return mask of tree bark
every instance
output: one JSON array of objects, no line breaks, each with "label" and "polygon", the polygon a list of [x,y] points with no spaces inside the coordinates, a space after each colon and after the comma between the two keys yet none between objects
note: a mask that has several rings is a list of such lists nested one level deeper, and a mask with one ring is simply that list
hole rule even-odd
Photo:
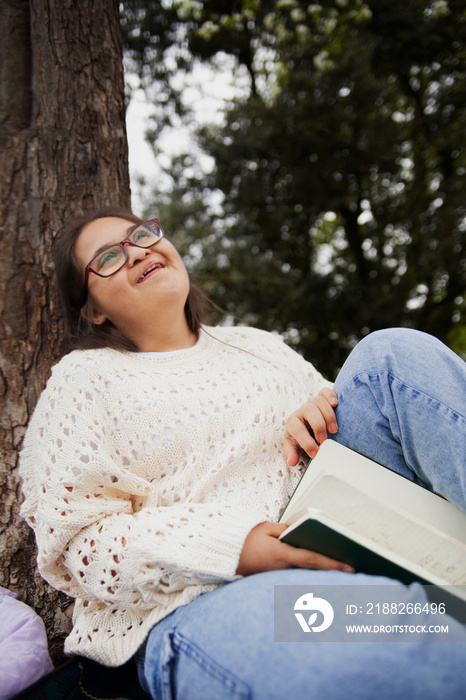
[{"label": "tree bark", "polygon": [[0,468],[0,584],[16,592],[41,615],[47,627],[52,656],[58,661],[69,624],[65,611],[71,601],[47,586],[37,573],[35,544],[32,533],[19,516],[20,488],[17,472],[18,454],[25,430],[39,395],[59,354],[62,336],[59,307],[54,287],[50,250],[54,234],[65,218],[97,207],[117,204],[130,208],[130,199],[125,114],[121,35],[117,0],[0,0],[0,154],[0,437],[2,448]]}]

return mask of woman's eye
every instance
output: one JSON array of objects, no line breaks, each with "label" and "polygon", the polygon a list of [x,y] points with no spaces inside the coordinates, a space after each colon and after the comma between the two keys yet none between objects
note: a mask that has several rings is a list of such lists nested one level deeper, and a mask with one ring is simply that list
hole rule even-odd
[{"label": "woman's eye", "polygon": [[131,238],[133,243],[139,243],[144,240],[154,238],[152,237],[154,236],[144,229],[140,228],[142,229],[137,229],[133,234]]},{"label": "woman's eye", "polygon": [[102,255],[97,258],[96,263],[97,268],[100,270],[113,263],[118,256],[118,252],[114,250],[107,250]]}]

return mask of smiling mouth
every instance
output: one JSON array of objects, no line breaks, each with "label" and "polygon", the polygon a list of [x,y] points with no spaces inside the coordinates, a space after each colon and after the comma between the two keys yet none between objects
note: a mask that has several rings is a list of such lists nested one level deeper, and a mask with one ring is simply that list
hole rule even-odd
[{"label": "smiling mouth", "polygon": [[157,269],[162,268],[165,266],[161,263],[157,262],[151,265],[145,269],[138,281],[137,283],[139,284],[143,282],[150,273]]}]

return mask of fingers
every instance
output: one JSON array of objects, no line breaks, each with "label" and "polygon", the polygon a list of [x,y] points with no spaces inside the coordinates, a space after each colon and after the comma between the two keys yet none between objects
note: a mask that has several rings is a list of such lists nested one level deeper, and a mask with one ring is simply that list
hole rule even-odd
[{"label": "fingers", "polygon": [[[288,463],[291,466],[286,449],[289,448],[293,455],[298,454],[301,448],[308,456],[313,457],[317,454],[318,449],[318,445],[310,431],[313,409],[310,404],[301,409],[302,413],[297,412],[291,415],[286,424],[285,436],[283,444]],[[313,422],[318,423],[318,418]],[[296,464],[297,460],[293,463]]]},{"label": "fingers", "polygon": [[[289,568],[293,567],[313,569],[332,570],[339,570],[349,572],[354,572],[354,569],[350,566],[321,554],[305,549],[295,547],[280,541],[276,541],[279,548],[279,553],[282,563],[281,568]],[[289,527],[283,523],[264,523],[267,527],[267,535],[278,538]]]},{"label": "fingers", "polygon": [[348,565],[318,553],[304,549],[297,548],[287,544],[280,542],[284,549],[282,554],[285,564],[284,568],[298,567],[299,568],[327,570],[337,570],[350,573],[354,573],[354,569]]},{"label": "fingers", "polygon": [[316,456],[319,446],[327,437],[327,433],[337,433],[338,426],[333,406],[337,405],[338,401],[337,396],[332,389],[323,389],[320,393],[292,414],[287,421],[286,426],[283,447],[288,466],[294,466],[298,463],[300,449],[304,450],[311,458]]},{"label": "fingers", "polygon": [[319,391],[319,396],[324,396],[332,407],[336,407],[338,404],[338,397],[336,393],[333,389],[326,387],[323,388],[323,389]]},{"label": "fingers", "polygon": [[352,572],[352,568],[345,564],[320,554],[303,549],[297,548],[280,541],[277,537],[288,528],[284,523],[263,522],[253,528],[246,538],[240,555],[236,572],[239,575],[245,576],[265,571],[295,568],[337,570]]},{"label": "fingers", "polygon": [[245,541],[240,555],[236,572],[239,575],[245,576],[265,571],[285,568],[282,564],[280,557],[277,558],[277,547],[279,552],[281,543],[278,540],[279,535],[286,529],[286,525],[279,523],[266,522],[256,525],[249,533]]},{"label": "fingers", "polygon": [[270,522],[268,521],[262,524],[266,527],[266,533],[271,536],[278,538],[288,527],[286,524],[278,522]]},{"label": "fingers", "polygon": [[286,461],[289,466],[293,467],[297,465],[299,460],[299,447],[295,440],[290,436],[286,435],[283,442],[283,449],[285,456]]},{"label": "fingers", "polygon": [[327,436],[327,430],[331,433],[336,433],[338,428],[335,413],[332,406],[324,395],[320,394],[304,406],[309,406],[306,415],[306,419],[314,432],[316,438],[319,443],[323,442]]}]

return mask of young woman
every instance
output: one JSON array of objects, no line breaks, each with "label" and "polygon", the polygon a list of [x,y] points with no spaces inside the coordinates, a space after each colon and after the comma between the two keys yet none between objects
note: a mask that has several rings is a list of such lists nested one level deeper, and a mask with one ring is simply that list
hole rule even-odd
[{"label": "young woman", "polygon": [[[466,632],[449,617],[464,643],[401,642],[285,644],[273,640],[273,593],[275,585],[345,584],[349,604],[362,586],[388,584],[388,579],[363,575],[325,556],[288,546],[277,539],[286,526],[276,522],[300,477],[301,454],[314,455],[325,438],[335,439],[448,498],[466,511],[466,364],[433,337],[406,329],[377,332],[360,343],[350,356],[333,388],[314,368],[273,334],[247,327],[209,327],[203,324],[202,295],[189,279],[184,264],[156,219],[145,222],[121,210],[105,210],[67,223],[55,241],[55,262],[70,351],[56,366],[31,420],[20,461],[26,499],[21,511],[37,535],[39,569],[48,582],[76,599],[73,629],[65,645],[68,653],[85,655],[110,666],[122,664],[134,655],[139,664],[141,684],[155,698],[280,698],[285,696],[325,698],[458,698],[464,696]],[[393,585],[398,601],[426,600],[422,588]]]}]

